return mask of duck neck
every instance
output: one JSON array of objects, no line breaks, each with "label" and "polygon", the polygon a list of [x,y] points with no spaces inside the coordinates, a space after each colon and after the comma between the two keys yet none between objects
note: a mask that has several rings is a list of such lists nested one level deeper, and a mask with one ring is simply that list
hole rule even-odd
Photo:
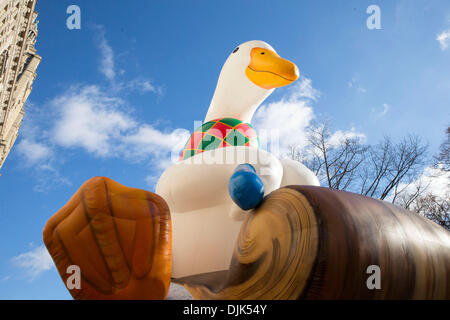
[{"label": "duck neck", "polygon": [[250,123],[254,114],[263,101],[270,95],[271,91],[265,90],[257,95],[252,95],[248,91],[246,95],[233,94],[227,95],[223,94],[216,91],[212,100],[205,118],[205,122],[220,118],[226,118],[226,117],[238,119],[246,123]]},{"label": "duck neck", "polygon": [[252,119],[255,112],[259,105],[253,105],[249,107],[243,108],[247,110],[234,110],[233,106],[227,105],[223,105],[211,103],[207,114],[205,118],[205,122],[221,118],[232,118],[240,120],[246,123],[250,123]]},{"label": "duck neck", "polygon": [[233,73],[231,77],[226,71],[222,70],[210,105],[204,122],[216,119],[228,117],[238,119],[246,123],[250,123],[254,114],[263,101],[272,93],[274,89],[267,90],[250,83],[244,74],[238,76]]}]

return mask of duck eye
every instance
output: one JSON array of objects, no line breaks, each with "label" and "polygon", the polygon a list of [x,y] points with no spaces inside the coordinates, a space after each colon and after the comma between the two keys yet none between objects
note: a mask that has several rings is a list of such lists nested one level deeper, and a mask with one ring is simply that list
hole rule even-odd
[{"label": "duck eye", "polygon": [[262,55],[263,55],[266,53],[264,52],[259,53]]},{"label": "duck eye", "polygon": [[239,47],[238,47],[234,49],[232,53],[234,53],[238,51],[239,49]]}]

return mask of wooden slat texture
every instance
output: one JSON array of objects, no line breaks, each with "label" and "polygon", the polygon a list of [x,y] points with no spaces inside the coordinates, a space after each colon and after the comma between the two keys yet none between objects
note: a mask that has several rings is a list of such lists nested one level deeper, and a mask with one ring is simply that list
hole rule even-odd
[{"label": "wooden slat texture", "polygon": [[[243,224],[229,270],[177,279],[177,283],[182,283],[196,299],[450,299],[450,233],[436,224],[416,214],[385,202],[346,192],[311,186],[289,186],[275,191],[266,197],[262,205]],[[370,290],[367,286],[368,273],[367,268],[371,265],[379,265],[381,274],[381,288]]]}]

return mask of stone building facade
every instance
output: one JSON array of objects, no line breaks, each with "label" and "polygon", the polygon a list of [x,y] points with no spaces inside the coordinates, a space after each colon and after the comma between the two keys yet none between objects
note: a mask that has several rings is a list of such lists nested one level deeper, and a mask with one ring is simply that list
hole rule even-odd
[{"label": "stone building facade", "polygon": [[36,0],[0,0],[0,169],[4,163],[5,160],[16,140],[24,114],[24,104],[32,90],[32,84],[36,76],[36,70],[41,60],[40,56],[36,54],[35,44],[37,36],[37,14],[35,10]]}]

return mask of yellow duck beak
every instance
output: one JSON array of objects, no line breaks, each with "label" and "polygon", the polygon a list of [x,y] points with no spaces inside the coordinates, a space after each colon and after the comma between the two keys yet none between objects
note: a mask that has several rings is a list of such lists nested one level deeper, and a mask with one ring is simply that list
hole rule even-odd
[{"label": "yellow duck beak", "polygon": [[299,76],[299,70],[295,64],[287,60],[282,58],[275,52],[268,49],[256,47],[251,50],[251,60],[245,71],[245,73],[249,80],[258,86],[267,89],[272,89],[288,85],[297,80]]}]

